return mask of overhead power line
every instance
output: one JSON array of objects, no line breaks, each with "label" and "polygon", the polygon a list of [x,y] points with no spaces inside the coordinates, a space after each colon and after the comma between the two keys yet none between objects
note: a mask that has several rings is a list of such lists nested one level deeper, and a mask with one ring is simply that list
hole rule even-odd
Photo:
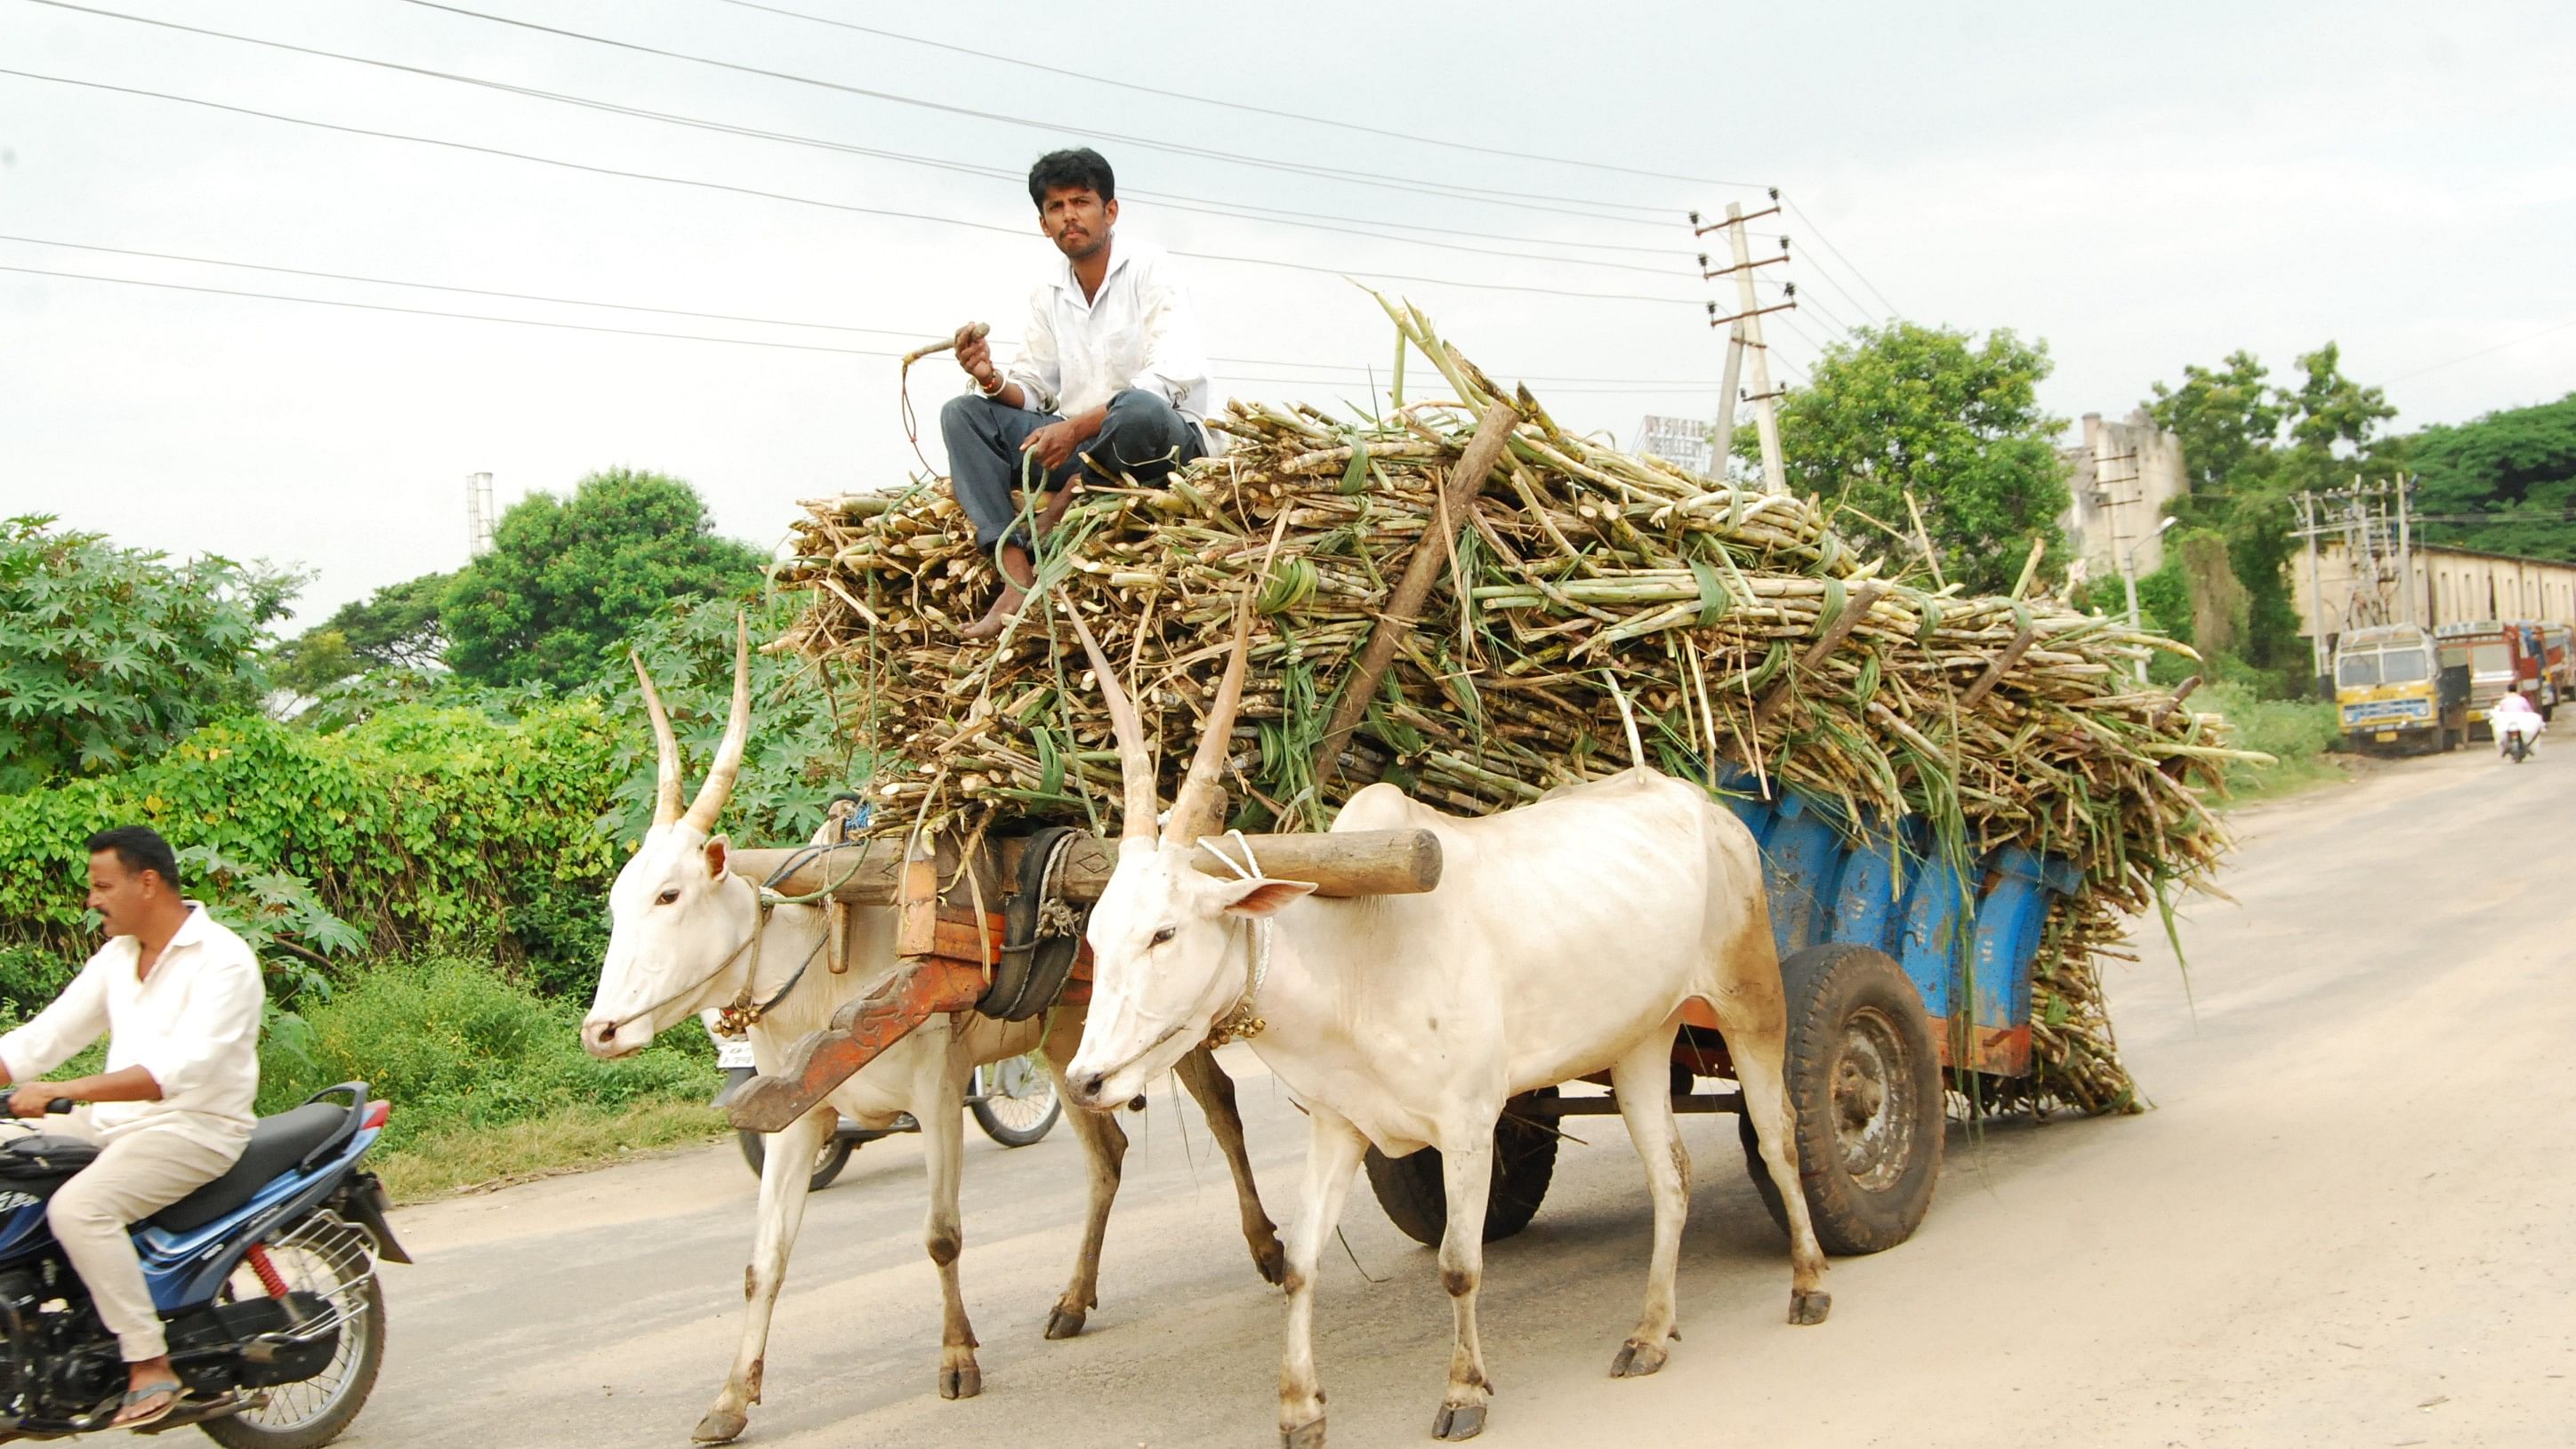
[{"label": "overhead power line", "polygon": [[2384,379],[2384,384],[2405,380],[2529,342],[2576,326],[2576,319],[2571,319],[2507,341],[2496,344]]},{"label": "overhead power line", "polygon": [[[0,264],[0,272],[256,300],[610,335],[888,359],[900,358],[896,352],[779,341],[678,333],[450,311],[147,280]],[[1669,387],[1565,387],[1557,392],[1635,395],[1698,390],[1695,386],[1676,384]],[[1277,382],[1295,386],[1338,386],[1305,379],[1247,377],[1236,380]]]},{"label": "overhead power line", "polygon": [[30,275],[260,300],[573,331],[882,358],[899,358],[902,354],[890,351],[838,347],[815,344],[665,332],[483,314],[474,314],[349,300],[310,297],[129,278],[0,264],[0,271]]},{"label": "overhead power line", "polygon": [[959,116],[1061,134],[1084,135],[1160,151],[1305,176],[1466,199],[1480,197],[1511,204],[1547,203],[1593,209],[1588,214],[1622,211],[1644,214],[1622,218],[1600,216],[1605,220],[1625,220],[1638,225],[1661,225],[1678,208],[1468,186],[1430,179],[1288,161],[1104,130],[1096,127],[1022,117],[653,46],[466,8],[436,0],[401,0],[418,7],[577,41]]},{"label": "overhead power line", "polygon": [[[547,102],[743,138],[810,148],[1010,182],[1016,186],[1025,179],[1021,171],[675,113],[410,64],[186,24],[58,0],[28,0],[52,8],[343,63],[365,66]],[[1125,195],[1157,202],[1176,210],[1470,253],[1569,265],[1597,266],[1667,275],[1688,275],[1681,270],[1505,250],[1385,234],[1357,228],[1379,227],[1512,244],[1561,247],[1657,256],[1685,262],[1693,253],[1670,247],[1495,234],[1490,231],[1432,226],[1381,218],[1349,217],[1128,188]]]},{"label": "overhead power line", "polygon": [[1792,200],[1783,196],[1782,204],[1789,212],[1794,213],[1810,234],[1849,270],[1879,301],[1887,314],[1895,315],[1900,311],[1886,296],[1823,232],[1820,226]]},{"label": "overhead power line", "polygon": [[[371,138],[433,146],[605,176],[688,187],[851,213],[959,227],[1020,238],[1027,236],[1025,229],[932,214],[868,206],[726,183],[617,168],[460,141],[379,130],[266,111],[165,92],[0,67],[2,75],[185,104],[245,116]],[[1191,259],[1369,279],[1590,300],[1697,306],[1693,299],[1668,295],[1594,292],[1521,284],[1476,281],[1365,268],[1341,268],[1224,253],[1174,249],[1170,254]]]},{"label": "overhead power line", "polygon": [[[917,341],[938,337],[944,329],[933,327],[900,329],[697,310],[427,282],[0,233],[0,241],[189,264],[266,272],[274,274],[555,305],[646,313],[700,320],[888,336]],[[1571,385],[1568,390],[1653,388],[1700,389],[1715,385],[1713,380],[1518,374],[1504,368],[1487,370],[1529,382]],[[1306,369],[1364,375],[1370,371],[1366,365],[1286,359],[1218,356],[1210,360],[1233,367]],[[226,291],[227,295],[267,297],[271,294]],[[279,298],[312,302],[329,302],[321,298]],[[1257,374],[1228,372],[1228,380]],[[639,333],[693,340],[679,334]],[[474,314],[428,313],[432,315],[470,317]],[[76,278],[88,274],[42,273]],[[863,355],[895,356],[891,353],[859,353]],[[1294,377],[1265,379],[1298,382]]]},{"label": "overhead power line", "polygon": [[718,0],[726,4],[930,48],[1125,91],[1334,128],[1350,132],[1487,155],[1698,185],[1753,190],[1763,189],[1761,183],[1730,181],[1650,170],[1587,159],[1526,152],[1377,127],[1334,118],[1255,105],[1240,101],[1113,79],[1090,72],[1056,66],[750,0]]}]

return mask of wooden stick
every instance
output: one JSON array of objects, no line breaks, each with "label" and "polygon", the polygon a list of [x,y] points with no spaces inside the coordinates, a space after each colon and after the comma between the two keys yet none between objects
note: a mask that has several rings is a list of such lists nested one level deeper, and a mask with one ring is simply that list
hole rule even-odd
[{"label": "wooden stick", "polygon": [[[1426,520],[1426,529],[1344,689],[1314,759],[1313,774],[1319,795],[1333,774],[1338,755],[1364,714],[1403,640],[1415,626],[1453,545],[1445,529]],[[1511,404],[1497,398],[1486,411],[1458,463],[1451,468],[1439,495],[1450,529],[1469,516],[1471,504],[1500,457],[1520,416]]]},{"label": "wooden stick", "polygon": [[2029,648],[2036,638],[2036,630],[2024,625],[2004,649],[1994,656],[1986,670],[1958,699],[1956,708],[1963,711],[1973,708],[1998,684]]},{"label": "wooden stick", "polygon": [[[1883,583],[1873,581],[1862,584],[1825,631],[1795,662],[1798,670],[1812,670],[1829,658],[1864,620],[1887,588]],[[1793,671],[1769,689],[1755,709],[1754,722],[1757,727],[1767,722],[1787,698],[1794,676]]]}]

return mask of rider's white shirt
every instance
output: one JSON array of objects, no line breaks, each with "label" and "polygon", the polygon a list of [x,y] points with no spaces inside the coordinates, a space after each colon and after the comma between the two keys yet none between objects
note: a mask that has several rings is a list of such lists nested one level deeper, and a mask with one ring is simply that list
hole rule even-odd
[{"label": "rider's white shirt", "polygon": [[255,954],[239,936],[212,919],[202,905],[191,901],[189,915],[144,980],[135,978],[140,945],[134,936],[113,937],[95,953],[64,993],[36,1017],[0,1038],[0,1066],[14,1082],[39,1079],[106,1033],[111,1037],[104,1070],[111,1072],[138,1065],[147,1069],[163,1092],[162,1100],[91,1104],[88,1116],[104,1140],[148,1127],[174,1130],[211,1148],[237,1152],[252,1130],[259,1075],[257,1050],[265,988]]}]

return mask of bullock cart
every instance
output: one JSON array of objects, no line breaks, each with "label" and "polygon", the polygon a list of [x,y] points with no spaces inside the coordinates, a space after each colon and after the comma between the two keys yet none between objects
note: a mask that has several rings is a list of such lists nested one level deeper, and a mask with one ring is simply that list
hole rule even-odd
[{"label": "bullock cart", "polygon": [[[1788,1089],[1796,1111],[1804,1190],[1821,1244],[1837,1255],[1880,1251],[1906,1239],[1927,1211],[1939,1169],[1947,1091],[1980,1094],[2031,1069],[2031,973],[2053,897],[2081,888],[2073,868],[2012,846],[1970,863],[1945,858],[1921,824],[1845,818],[1830,804],[1741,775],[1730,781],[1729,803],[1757,840],[1789,1007]],[[1015,1021],[1089,999],[1088,959],[1080,924],[1116,864],[1116,842],[1075,830],[1046,826],[1020,834],[991,831],[968,853],[948,844],[905,860],[892,840],[738,852],[738,866],[786,894],[900,908],[903,960],[880,984],[791,1051],[778,1074],[750,1078],[727,1098],[735,1126],[776,1132],[913,1028],[941,1013],[972,1011]],[[1442,864],[1438,840],[1426,830],[1261,835],[1211,843],[1238,857],[1247,843],[1269,876],[1311,882],[1327,897],[1436,891]],[[1561,1118],[1616,1113],[1613,1098],[1546,1087],[1515,1099],[1498,1130],[1485,1232],[1488,1242],[1519,1232],[1539,1210],[1553,1173]],[[1714,1016],[1693,1001],[1675,1047],[1671,1079],[1676,1112],[1737,1114],[1756,1189],[1785,1229],[1785,1207],[1759,1156]],[[1447,1221],[1439,1153],[1428,1148],[1398,1159],[1368,1153],[1368,1177],[1383,1211],[1409,1237],[1436,1247]],[[1201,851],[1202,868],[1214,876],[1228,870],[1214,850]]]}]

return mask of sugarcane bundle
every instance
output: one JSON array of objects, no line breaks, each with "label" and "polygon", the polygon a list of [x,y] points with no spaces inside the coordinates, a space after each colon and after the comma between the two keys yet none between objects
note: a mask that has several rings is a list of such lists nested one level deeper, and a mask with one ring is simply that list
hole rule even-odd
[{"label": "sugarcane bundle", "polygon": [[[1629,765],[1611,682],[1635,705],[1653,765],[1722,790],[1794,790],[1831,802],[1854,824],[1919,815],[1957,861],[2012,843],[2075,863],[2086,888],[2061,902],[2035,972],[2034,1039],[2046,1060],[2022,1093],[2095,1111],[2134,1099],[2112,1049],[2091,957],[2120,936],[2120,920],[2204,878],[2226,846],[2205,796],[2229,758],[2220,721],[2133,682],[2139,658],[2186,647],[2032,593],[1974,598],[1893,578],[1837,532],[1816,502],[1711,480],[1562,431],[1524,388],[1500,456],[1454,516],[1441,486],[1502,390],[1435,335],[1420,313],[1390,305],[1399,329],[1437,367],[1450,394],[1362,418],[1240,401],[1213,422],[1231,446],[1151,487],[1090,487],[1043,544],[1033,602],[993,648],[960,648],[957,632],[989,603],[997,576],[951,496],[938,484],[810,502],[780,583],[810,590],[811,605],[783,642],[851,683],[848,726],[879,766],[870,788],[879,833],[980,832],[1001,818],[1063,819],[1114,829],[1119,766],[1100,698],[1056,610],[1076,607],[1122,669],[1171,776],[1193,748],[1241,601],[1254,612],[1251,671],[1228,767],[1243,824],[1316,829],[1361,784],[1387,778],[1440,809],[1484,814]],[[1399,630],[1394,657],[1346,745],[1322,748],[1362,647],[1379,628]],[[1393,582],[1419,548],[1450,538],[1436,594],[1415,624],[1385,618]]]}]

